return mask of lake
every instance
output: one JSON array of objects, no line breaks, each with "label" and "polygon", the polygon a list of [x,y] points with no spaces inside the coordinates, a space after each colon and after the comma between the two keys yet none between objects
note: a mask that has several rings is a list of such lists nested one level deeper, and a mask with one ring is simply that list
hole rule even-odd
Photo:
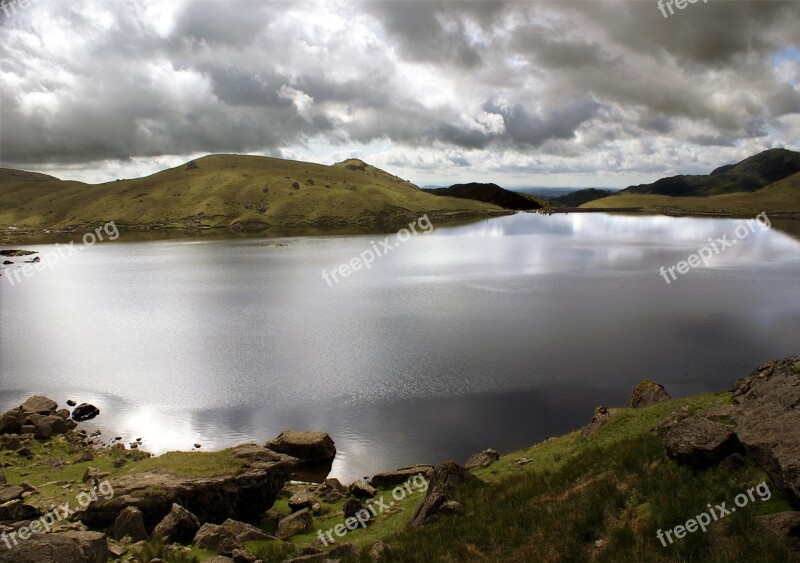
[{"label": "lake", "polygon": [[[251,440],[263,442],[285,429],[318,429],[330,432],[339,450],[331,473],[348,481],[394,467],[454,459],[462,464],[471,453],[490,447],[507,453],[588,423],[596,405],[625,405],[633,387],[645,377],[661,382],[674,397],[724,389],[766,360],[800,353],[800,242],[780,231],[756,228],[737,240],[736,229],[747,221],[596,214],[521,214],[418,234],[365,268],[330,286],[321,276],[373,247],[384,235],[141,242],[123,232],[116,243],[93,246],[12,286],[7,268],[0,279],[0,408],[11,408],[33,393],[44,393],[62,404],[69,398],[96,404],[103,413],[86,428],[102,428],[105,436],[142,437],[147,451],[189,450],[196,441],[207,451]],[[724,234],[738,243],[667,284],[659,269],[673,266]],[[52,245],[20,246],[46,254]]]}]

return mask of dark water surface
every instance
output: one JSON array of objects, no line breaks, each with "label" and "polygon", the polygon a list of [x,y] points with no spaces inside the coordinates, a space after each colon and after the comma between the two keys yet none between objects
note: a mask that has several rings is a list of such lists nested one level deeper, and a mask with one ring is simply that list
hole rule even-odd
[{"label": "dark water surface", "polygon": [[[0,279],[0,407],[9,409],[36,391],[64,403],[68,398],[95,403],[103,413],[93,424],[109,435],[143,436],[145,449],[157,453],[201,443],[208,450],[251,440],[265,441],[285,429],[322,429],[333,435],[339,451],[332,473],[348,480],[399,466],[454,458],[462,463],[469,454],[491,446],[505,453],[575,428],[589,420],[596,404],[623,405],[634,385],[644,378],[660,380],[675,397],[725,388],[763,361],[800,352],[800,241],[774,230],[751,232],[705,267],[694,269],[667,285],[658,268],[672,266],[719,236],[734,239],[739,220],[574,214],[549,216],[515,215],[417,236],[331,288],[321,277],[322,268],[330,270],[371,248],[375,236],[198,241],[126,242],[93,246],[11,287],[8,268]],[[24,246],[48,254],[54,246]]]}]

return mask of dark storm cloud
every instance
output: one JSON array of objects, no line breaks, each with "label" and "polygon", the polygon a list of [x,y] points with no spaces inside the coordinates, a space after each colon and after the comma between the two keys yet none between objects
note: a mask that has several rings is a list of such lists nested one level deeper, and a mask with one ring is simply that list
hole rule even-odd
[{"label": "dark storm cloud", "polygon": [[710,160],[730,161],[731,146],[746,151],[775,142],[796,143],[800,134],[800,100],[799,71],[778,65],[798,64],[800,2],[697,2],[665,20],[654,1],[486,2],[364,2],[329,0],[305,2],[130,0],[126,3],[77,0],[67,3],[41,2],[2,20],[0,92],[3,164],[33,167],[47,163],[80,163],[208,152],[260,152],[274,154],[321,139],[332,144],[391,142],[397,146],[430,153],[394,159],[409,166],[478,166],[500,170],[582,171],[604,165],[648,172],[660,166],[653,160],[680,161],[681,150],[703,150]]}]

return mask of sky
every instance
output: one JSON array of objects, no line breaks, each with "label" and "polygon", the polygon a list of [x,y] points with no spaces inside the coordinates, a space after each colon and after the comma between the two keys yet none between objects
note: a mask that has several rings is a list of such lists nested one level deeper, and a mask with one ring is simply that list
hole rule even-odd
[{"label": "sky", "polygon": [[800,2],[710,0],[661,10],[658,0],[611,0],[542,2],[462,1],[451,2],[330,0],[273,2],[243,0],[28,0],[27,5],[0,0],[0,165],[89,182],[144,176],[206,154],[225,153],[265,155],[330,164],[355,156],[419,185],[444,185],[468,181],[494,182],[506,186],[623,187],[681,173],[704,173],[772,147],[800,148]]}]

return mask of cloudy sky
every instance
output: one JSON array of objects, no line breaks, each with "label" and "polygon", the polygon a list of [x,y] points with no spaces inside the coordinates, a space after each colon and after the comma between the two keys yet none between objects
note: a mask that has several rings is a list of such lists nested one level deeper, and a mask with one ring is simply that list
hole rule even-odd
[{"label": "cloudy sky", "polygon": [[457,2],[324,0],[309,2],[268,2],[256,0],[33,0],[24,8],[5,0],[0,11],[0,156],[2,166],[47,172],[70,180],[101,181],[145,175],[209,153],[247,153],[332,163],[354,155],[421,185],[473,180],[512,186],[624,186],[678,173],[703,173],[771,147],[800,148],[800,2],[744,1],[699,1],[665,18],[656,1]]}]

